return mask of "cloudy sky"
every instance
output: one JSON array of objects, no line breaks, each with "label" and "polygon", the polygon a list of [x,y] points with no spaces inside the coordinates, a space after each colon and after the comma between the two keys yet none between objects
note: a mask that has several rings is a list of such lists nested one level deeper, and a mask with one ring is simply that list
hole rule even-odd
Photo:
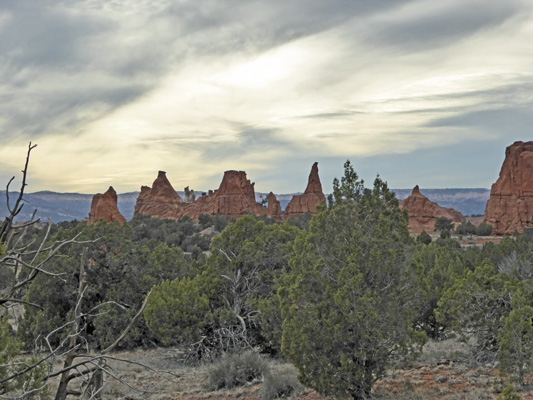
[{"label": "cloudy sky", "polygon": [[187,186],[203,190],[218,188],[224,169],[245,170],[261,192],[289,193],[304,190],[311,164],[318,160],[324,191],[330,190],[333,177],[342,175],[343,162],[350,158],[359,174],[369,183],[378,173],[394,188],[489,187],[497,178],[506,147],[517,140],[533,140],[533,1],[527,0],[20,0],[2,0],[0,7],[0,177],[4,182],[21,170],[29,140],[38,144],[32,155],[28,192],[43,190],[90,193],[103,192],[112,184],[118,192],[133,191],[150,184],[163,169],[177,190]]}]

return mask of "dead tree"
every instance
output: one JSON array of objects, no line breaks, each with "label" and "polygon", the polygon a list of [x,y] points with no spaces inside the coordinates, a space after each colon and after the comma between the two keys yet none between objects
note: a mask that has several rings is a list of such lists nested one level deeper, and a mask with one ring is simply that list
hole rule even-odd
[{"label": "dead tree", "polygon": [[[95,311],[94,309],[87,313],[83,314],[81,308],[86,287],[85,263],[87,250],[85,247],[80,264],[80,276],[77,299],[74,309],[74,316],[68,337],[68,349],[66,353],[62,369],[51,373],[50,377],[60,376],[60,382],[56,393],[55,400],[65,400],[68,395],[73,395],[85,400],[95,398],[100,400],[104,382],[104,375],[114,376],[113,372],[106,366],[107,356],[127,334],[143,311],[149,299],[151,292],[147,294],[141,308],[123,332],[115,342],[97,354],[90,354],[90,349],[85,345],[81,334],[85,319]],[[78,389],[72,389],[69,385],[76,379],[80,381]],[[46,340],[51,353],[57,353],[61,346],[55,349]],[[117,303],[107,302],[96,307],[112,303],[120,307]],[[81,360],[75,362],[76,358]]]},{"label": "dead tree", "polygon": [[[126,383],[107,366],[107,360],[131,362],[108,355],[127,334],[141,314],[148,300],[150,292],[146,297],[140,310],[117,340],[101,352],[93,354],[82,334],[87,319],[98,315],[98,308],[111,303],[121,306],[113,302],[106,302],[83,314],[81,307],[86,289],[85,268],[85,248],[80,264],[80,276],[77,299],[74,309],[74,318],[43,336],[48,350],[39,358],[30,362],[18,359],[8,359],[6,363],[0,365],[0,372],[9,371],[0,376],[0,399],[25,399],[46,389],[52,379],[59,377],[59,385],[55,396],[56,400],[63,400],[70,396],[75,396],[81,399],[90,399],[101,398],[105,376],[110,376],[134,390],[139,390]],[[10,204],[9,188],[15,177],[8,182],[6,193],[8,214],[0,226],[0,272],[11,272],[9,282],[4,282],[0,290],[0,318],[7,315],[9,309],[18,305],[25,305],[42,308],[39,304],[31,304],[23,299],[24,292],[39,274],[45,274],[57,279],[63,279],[63,274],[47,271],[47,265],[66,245],[91,243],[95,241],[77,241],[79,235],[64,241],[49,243],[51,224],[50,220],[40,243],[32,243],[27,241],[27,229],[40,221],[35,219],[35,211],[30,221],[23,223],[15,223],[15,218],[23,208],[30,153],[37,146],[29,143],[25,165],[22,171],[22,181],[20,190],[14,204]],[[24,385],[13,393],[4,390],[9,384],[31,376],[35,369],[47,366],[47,372],[41,387],[29,389]],[[53,335],[68,330],[68,336],[57,346],[53,347],[49,340]],[[62,369],[54,370],[54,365],[56,360],[63,360]],[[149,370],[155,371],[149,367],[140,363],[134,363]],[[161,375],[174,375],[162,370]],[[77,389],[72,387],[77,383]]]}]

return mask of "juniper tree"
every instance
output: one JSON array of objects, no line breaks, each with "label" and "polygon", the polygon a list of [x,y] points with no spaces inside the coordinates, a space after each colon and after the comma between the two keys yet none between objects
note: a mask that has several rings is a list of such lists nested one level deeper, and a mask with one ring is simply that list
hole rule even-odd
[{"label": "juniper tree", "polygon": [[414,244],[408,233],[406,213],[399,209],[395,196],[378,176],[372,189],[365,188],[348,160],[345,166],[345,174],[341,181],[336,180],[328,209],[324,209],[313,217],[308,233],[298,236],[294,246],[294,254],[290,261],[291,272],[286,278],[280,292],[284,320],[282,350],[291,362],[298,368],[302,382],[325,395],[362,399],[368,396],[373,385],[395,361],[417,350],[424,340],[425,334],[413,332],[412,325],[417,313],[415,280],[409,266]]}]

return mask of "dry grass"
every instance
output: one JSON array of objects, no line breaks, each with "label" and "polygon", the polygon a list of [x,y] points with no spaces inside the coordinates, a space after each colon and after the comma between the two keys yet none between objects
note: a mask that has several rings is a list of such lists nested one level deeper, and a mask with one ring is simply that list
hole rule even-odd
[{"label": "dry grass", "polygon": [[[507,383],[507,379],[500,377],[498,371],[492,367],[472,366],[457,357],[465,349],[463,345],[452,341],[427,344],[420,360],[402,369],[389,372],[387,376],[377,382],[374,388],[374,399],[390,400],[496,400]],[[149,365],[154,370],[148,370],[136,364],[110,363],[116,376],[132,387],[127,387],[113,379],[108,378],[103,399],[152,400],[170,400],[225,399],[260,400],[264,393],[263,384],[260,380],[255,380],[242,386],[231,389],[208,390],[204,387],[208,378],[209,365],[192,367],[184,364],[177,349],[154,349],[118,353],[114,356]],[[290,398],[305,400],[327,400],[311,390],[304,388]],[[269,367],[273,375],[285,374],[294,367],[280,362],[269,361]],[[523,400],[533,400],[533,386],[517,389]],[[169,371],[172,375],[157,373],[161,370]]]}]

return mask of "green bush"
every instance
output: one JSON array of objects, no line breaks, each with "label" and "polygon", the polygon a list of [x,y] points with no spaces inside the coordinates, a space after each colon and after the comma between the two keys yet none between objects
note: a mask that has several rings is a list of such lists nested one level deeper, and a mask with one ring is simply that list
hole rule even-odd
[{"label": "green bush", "polygon": [[435,222],[434,230],[436,231],[440,231],[447,230],[451,231],[454,229],[454,225],[451,219],[444,217],[438,217]]},{"label": "green bush", "polygon": [[476,235],[481,236],[488,236],[492,234],[492,225],[488,224],[484,221],[477,227],[476,231]]},{"label": "green bush", "polygon": [[503,390],[503,391],[501,396],[497,399],[504,400],[522,400],[522,398],[517,393],[515,388],[510,384]]},{"label": "green bush", "polygon": [[469,221],[464,220],[464,221],[460,222],[462,223],[456,227],[455,231],[457,234],[464,235],[468,235],[477,234],[477,227],[474,225]]},{"label": "green bush", "polygon": [[431,237],[426,231],[423,231],[417,236],[416,241],[419,243],[427,245],[431,243],[432,242],[432,238]]},{"label": "green bush", "polygon": [[[21,343],[15,338],[10,335],[10,327],[7,320],[7,314],[0,315],[0,398],[13,398],[36,399],[44,400],[49,398],[49,392],[48,388],[43,386],[46,382],[48,370],[45,362],[18,376],[16,375],[24,370],[26,366],[34,364],[38,361],[36,357],[26,358],[21,355]],[[19,393],[23,390],[29,394],[19,397],[3,397],[4,394],[12,394]]]},{"label": "green bush", "polygon": [[200,275],[193,279],[185,278],[181,280],[163,281],[159,286],[154,286],[152,295],[144,311],[144,317],[149,330],[165,345],[180,343],[190,343],[200,339],[206,330],[212,323],[212,315],[209,304],[209,296],[201,290]]},{"label": "green bush", "polygon": [[513,296],[511,303],[511,310],[507,316],[501,316],[501,326],[498,333],[498,341],[499,349],[498,358],[500,362],[500,371],[503,373],[511,372],[516,373],[521,384],[525,385],[525,376],[533,370],[533,328],[532,324],[533,314],[533,307],[527,304],[529,296],[522,294],[522,290],[518,290]]},{"label": "green bush", "polygon": [[266,372],[264,376],[264,380],[261,391],[261,400],[270,400],[280,398],[285,398],[293,396],[297,396],[303,391],[304,387],[298,380],[298,375],[297,370],[293,367],[285,367],[279,370]]},{"label": "green bush", "polygon": [[440,239],[447,239],[451,238],[451,234],[450,230],[446,229],[445,229],[440,232]]},{"label": "green bush", "polygon": [[206,389],[211,390],[216,390],[224,388],[230,389],[238,386],[242,386],[249,382],[261,379],[264,374],[268,371],[268,363],[259,354],[249,351],[238,354],[224,354],[208,371],[208,375],[206,385]]}]

